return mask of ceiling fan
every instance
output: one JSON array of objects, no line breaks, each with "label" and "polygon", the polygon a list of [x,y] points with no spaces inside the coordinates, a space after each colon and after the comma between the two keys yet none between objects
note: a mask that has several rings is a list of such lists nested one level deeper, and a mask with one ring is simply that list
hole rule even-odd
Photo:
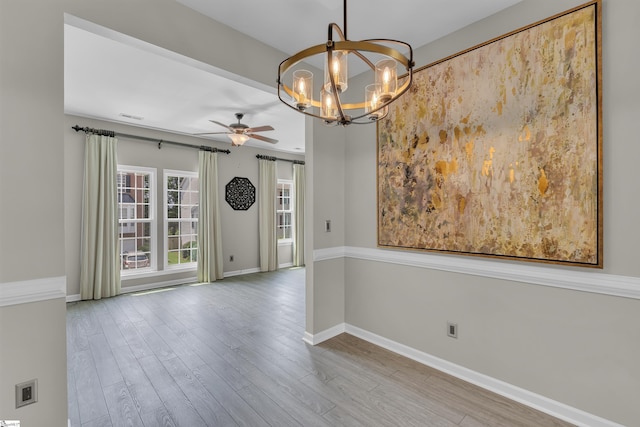
[{"label": "ceiling fan", "polygon": [[273,130],[275,129],[271,126],[250,127],[247,125],[240,122],[244,116],[244,113],[234,113],[239,123],[233,123],[229,125],[226,125],[220,122],[213,120],[208,120],[211,122],[221,126],[228,130],[225,132],[216,132],[198,133],[194,135],[202,135],[225,134],[232,140],[232,146],[239,146],[244,144],[250,138],[274,144],[278,142],[278,140],[266,137],[261,135],[257,135],[256,132],[261,132]]}]

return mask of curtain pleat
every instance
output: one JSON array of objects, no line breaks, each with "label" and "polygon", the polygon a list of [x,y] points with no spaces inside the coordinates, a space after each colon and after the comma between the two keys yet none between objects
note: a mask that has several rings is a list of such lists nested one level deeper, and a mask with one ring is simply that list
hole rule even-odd
[{"label": "curtain pleat", "polygon": [[259,251],[260,271],[264,272],[277,270],[278,266],[277,249],[276,214],[276,191],[277,187],[276,168],[276,162],[269,160],[259,159],[259,222]]},{"label": "curtain pleat", "polygon": [[199,151],[199,213],[197,238],[198,250],[197,275],[199,282],[213,282],[224,277],[223,270],[223,260],[220,215],[218,197],[218,182],[217,153],[205,151]]},{"label": "curtain pleat", "polygon": [[294,196],[294,234],[293,257],[293,266],[301,266],[305,265],[304,252],[304,232],[305,224],[304,220],[305,216],[305,187],[306,183],[305,178],[305,166],[300,164],[293,164],[293,178],[295,195]]},{"label": "curtain pleat", "polygon": [[118,295],[121,289],[118,229],[117,170],[117,139],[112,137],[91,134],[86,137],[83,191],[81,256],[80,290],[82,300],[98,299]]}]

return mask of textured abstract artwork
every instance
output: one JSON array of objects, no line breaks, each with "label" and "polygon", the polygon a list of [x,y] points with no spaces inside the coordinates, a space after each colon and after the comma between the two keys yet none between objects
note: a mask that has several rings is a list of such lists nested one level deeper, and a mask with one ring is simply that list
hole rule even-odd
[{"label": "textured abstract artwork", "polygon": [[378,123],[378,244],[382,247],[428,250],[594,267],[602,267],[602,180],[601,155],[600,1],[594,1],[425,67],[414,73],[414,85],[390,108],[389,115]]}]

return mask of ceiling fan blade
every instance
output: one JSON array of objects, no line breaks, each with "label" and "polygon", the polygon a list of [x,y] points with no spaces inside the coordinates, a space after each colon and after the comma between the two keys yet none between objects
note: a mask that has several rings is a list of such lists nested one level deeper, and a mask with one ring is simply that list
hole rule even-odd
[{"label": "ceiling fan blade", "polygon": [[253,127],[245,129],[245,134],[248,133],[261,132],[266,131],[270,131],[275,129],[271,126],[268,125],[266,126]]},{"label": "ceiling fan blade", "polygon": [[209,121],[225,128],[232,132],[234,132],[234,129],[227,125],[217,121],[211,120],[209,120]]},{"label": "ceiling fan blade", "polygon": [[252,138],[266,142],[274,144],[278,142],[278,140],[262,136],[263,135],[249,134],[244,134]]},{"label": "ceiling fan blade", "polygon": [[208,135],[223,134],[227,134],[230,132],[207,132],[203,133],[195,133],[191,135]]}]

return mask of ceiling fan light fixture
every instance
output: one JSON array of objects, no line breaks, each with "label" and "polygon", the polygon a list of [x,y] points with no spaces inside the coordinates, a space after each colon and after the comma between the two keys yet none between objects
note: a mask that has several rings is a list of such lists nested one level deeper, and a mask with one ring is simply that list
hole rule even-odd
[{"label": "ceiling fan light fixture", "polygon": [[[408,90],[412,83],[412,76],[414,64],[412,47],[407,43],[389,39],[373,39],[358,41],[350,41],[347,37],[347,0],[344,0],[344,32],[336,23],[330,23],[328,29],[328,39],[326,43],[307,48],[282,61],[278,69],[278,96],[281,102],[299,112],[322,120],[329,125],[343,125],[372,123],[386,116],[388,111],[388,106]],[[348,90],[348,58],[354,58],[362,61],[371,69],[375,83],[368,85],[364,92],[365,98],[360,102],[348,103],[340,97]],[[313,75],[310,71],[298,68],[298,64],[307,59],[317,55],[324,55],[324,76],[319,93],[314,95]],[[398,80],[398,68],[403,68],[406,72],[400,84]],[[333,31],[338,34],[339,40],[333,40]],[[402,54],[401,50],[408,51],[407,55]],[[284,80],[291,81],[291,85],[286,84]],[[353,94],[350,99],[358,99]]]},{"label": "ceiling fan light fixture", "polygon": [[244,144],[250,137],[244,134],[240,133],[231,133],[227,136],[231,139],[233,147],[234,146],[240,146]]}]

